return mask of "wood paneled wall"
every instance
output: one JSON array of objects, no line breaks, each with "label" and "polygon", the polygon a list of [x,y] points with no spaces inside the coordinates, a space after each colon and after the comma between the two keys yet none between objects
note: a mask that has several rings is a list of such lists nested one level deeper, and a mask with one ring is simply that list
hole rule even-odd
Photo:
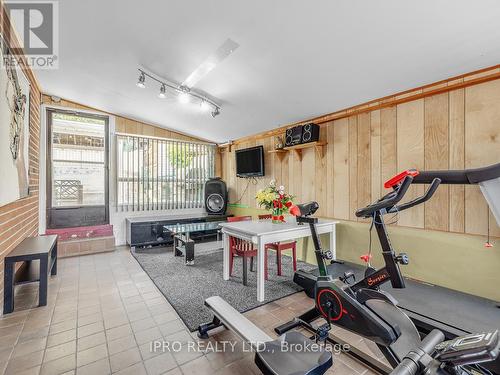
[{"label": "wood paneled wall", "polygon": [[[22,199],[0,207],[0,295],[3,295],[3,276],[4,266],[3,261],[5,256],[18,244],[25,238],[29,236],[35,236],[38,232],[38,225],[39,211],[38,207],[39,167],[38,161],[39,157],[40,123],[40,104],[41,98],[40,87],[32,71],[21,63],[23,70],[31,85],[29,113],[30,125],[29,152],[29,196]],[[3,31],[10,27],[9,20],[1,2],[0,3],[0,11],[4,16],[0,16],[1,24],[0,33],[6,35]],[[10,40],[11,46],[19,46],[17,40]],[[0,126],[8,126],[8,124],[0,124]]]},{"label": "wood paneled wall", "polygon": [[[380,197],[384,192],[383,183],[399,171],[410,168],[425,169],[458,169],[478,167],[500,162],[500,80],[496,79],[449,91],[440,92],[434,95],[426,96],[420,93],[442,87],[443,82],[420,89],[416,99],[389,106],[385,105],[370,111],[363,110],[322,124],[320,138],[328,143],[323,158],[312,148],[303,150],[302,162],[292,153],[287,153],[281,161],[277,154],[266,152],[274,148],[274,133],[267,137],[262,135],[237,141],[230,151],[226,148],[221,149],[223,178],[229,184],[230,202],[255,207],[254,193],[274,178],[296,197],[297,202],[316,200],[320,203],[319,216],[358,221],[354,214],[355,210]],[[449,186],[443,185],[428,203],[400,213],[397,225],[419,228],[482,235],[486,235],[489,227],[492,236],[500,236],[500,230],[477,186]],[[249,180],[236,178],[234,150],[261,144],[265,147],[266,177],[254,184]],[[414,185],[408,195],[408,200],[423,193],[426,186]],[[497,68],[489,73],[498,74]],[[468,78],[459,78],[461,83]]]}]

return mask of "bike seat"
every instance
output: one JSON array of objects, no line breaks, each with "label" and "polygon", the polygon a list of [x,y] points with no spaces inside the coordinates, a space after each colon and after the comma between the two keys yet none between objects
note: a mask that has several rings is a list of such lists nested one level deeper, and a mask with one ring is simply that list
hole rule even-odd
[{"label": "bike seat", "polygon": [[319,347],[315,342],[298,332],[293,331],[284,334],[276,340],[267,342],[261,346],[255,356],[255,362],[264,375],[280,375],[284,374],[291,375],[320,375],[325,373],[332,365],[333,361],[331,352]]}]

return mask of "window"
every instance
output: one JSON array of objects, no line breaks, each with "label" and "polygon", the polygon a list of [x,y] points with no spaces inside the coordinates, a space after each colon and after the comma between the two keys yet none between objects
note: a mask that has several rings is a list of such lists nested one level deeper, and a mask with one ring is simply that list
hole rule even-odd
[{"label": "window", "polygon": [[53,177],[52,198],[54,207],[92,205],[105,205],[105,122],[100,119],[92,119],[59,113],[54,113],[52,119],[52,173]]},{"label": "window", "polygon": [[117,135],[117,200],[119,209],[133,211],[181,209],[186,208],[202,208],[204,204],[204,185],[207,180],[214,175],[215,163],[215,145],[154,138],[123,135]]}]

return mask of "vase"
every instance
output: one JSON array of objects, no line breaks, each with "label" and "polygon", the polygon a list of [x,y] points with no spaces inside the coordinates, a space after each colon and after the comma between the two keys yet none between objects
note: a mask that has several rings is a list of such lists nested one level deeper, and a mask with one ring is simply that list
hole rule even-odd
[{"label": "vase", "polygon": [[276,208],[272,210],[272,222],[277,224],[285,222],[284,221],[283,214],[283,210],[278,208]]}]

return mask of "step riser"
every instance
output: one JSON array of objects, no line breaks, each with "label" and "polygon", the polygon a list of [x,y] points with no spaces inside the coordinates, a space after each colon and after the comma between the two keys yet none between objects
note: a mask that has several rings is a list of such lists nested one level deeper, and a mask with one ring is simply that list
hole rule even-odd
[{"label": "step riser", "polygon": [[105,237],[86,239],[78,240],[62,241],[58,241],[58,257],[64,258],[65,257],[79,256],[84,255],[93,254],[112,251],[115,249],[115,240],[114,236],[110,237]]}]

